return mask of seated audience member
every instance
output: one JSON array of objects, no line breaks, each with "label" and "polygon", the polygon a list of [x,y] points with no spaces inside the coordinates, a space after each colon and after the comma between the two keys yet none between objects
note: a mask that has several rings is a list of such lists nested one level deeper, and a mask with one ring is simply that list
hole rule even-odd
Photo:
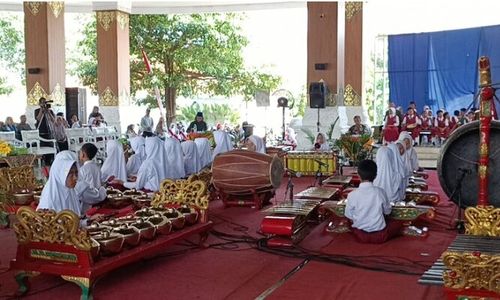
[{"label": "seated audience member", "polygon": [[99,112],[99,107],[94,105],[92,113],[89,114],[88,123],[90,125],[94,123],[94,119],[98,118],[102,121],[104,121],[104,119],[103,115]]},{"label": "seated audience member", "polygon": [[467,123],[472,122],[476,120],[475,117],[475,110],[471,110],[467,113],[467,117],[466,115],[468,121],[469,122]]},{"label": "seated audience member", "polygon": [[412,108],[414,112],[415,115],[418,115],[415,101],[410,101],[409,106],[409,108]]},{"label": "seated audience member", "polygon": [[7,117],[4,124],[4,131],[12,132],[16,132],[16,127],[15,125],[12,117]]},{"label": "seated audience member", "polygon": [[154,138],[147,138],[145,141],[145,150],[147,158],[141,165],[136,178],[134,182],[130,181],[126,182],[119,180],[113,181],[120,184],[129,189],[136,188],[134,189],[141,190],[151,191],[155,192],[158,191],[161,183],[160,177],[159,166],[157,158],[161,155],[163,155],[163,145],[160,139]]},{"label": "seated audience member", "polygon": [[212,163],[212,152],[209,140],[206,138],[196,138],[195,141],[198,150],[198,154],[200,158],[201,167],[203,168],[207,166]]},{"label": "seated audience member", "polygon": [[7,130],[5,127],[5,123],[2,121],[0,121],[0,131],[2,132],[6,132]]},{"label": "seated audience member", "polygon": [[460,124],[459,125],[460,117],[460,112],[459,110],[455,110],[453,114],[450,119],[450,132],[453,132]]},{"label": "seated audience member", "polygon": [[63,117],[59,116],[57,116],[53,127],[54,129],[54,138],[57,142],[57,144],[59,151],[69,150],[68,149],[68,143],[66,134],[65,130],[67,127],[66,128],[66,123]]},{"label": "seated audience member", "polygon": [[156,128],[154,132],[155,135],[161,138],[164,138],[166,135],[166,128],[164,120],[163,116],[162,118],[161,116],[157,124]]},{"label": "seated audience member", "polygon": [[249,151],[252,151],[266,154],[266,149],[265,144],[263,139],[255,135],[252,135],[248,137],[246,141],[246,146]]},{"label": "seated audience member", "polygon": [[[93,205],[103,201],[106,197],[106,189],[102,186],[101,181],[101,171],[99,167],[93,160],[98,151],[97,147],[91,143],[83,144],[79,153],[79,159],[82,164],[79,170],[79,176],[78,181],[81,181],[85,183],[93,190],[93,194],[88,192],[81,195],[80,199],[82,203],[82,212],[85,213]],[[96,195],[95,191],[98,191],[98,195]]]},{"label": "seated audience member", "polygon": [[16,139],[21,140],[22,140],[22,136],[21,131],[30,130],[32,130],[31,126],[27,123],[27,119],[26,115],[21,115],[20,118],[20,122],[16,127]]},{"label": "seated audience member", "polygon": [[394,160],[393,167],[394,165],[395,171],[399,174],[397,179],[401,178],[400,182],[394,181],[398,186],[398,190],[400,194],[399,196],[401,200],[404,200],[406,196],[406,189],[408,185],[409,181],[409,173],[404,161],[403,156],[405,152],[404,147],[401,143],[390,143],[387,147],[392,151]]},{"label": "seated audience member", "polygon": [[434,121],[434,135],[435,141],[433,142],[437,145],[439,145],[448,137],[449,131],[449,123],[448,119],[445,118],[444,113],[442,110],[437,110],[437,115]]},{"label": "seated audience member", "polygon": [[376,186],[382,188],[386,192],[389,202],[394,203],[401,201],[401,191],[399,190],[402,186],[396,183],[402,182],[403,177],[400,173],[396,171],[394,164],[394,154],[387,146],[383,146],[378,149],[376,157],[377,169],[378,167],[377,175],[373,183]]},{"label": "seated audience member", "polygon": [[416,151],[413,146],[412,137],[408,132],[404,131],[400,133],[400,135],[398,141],[402,142],[405,147],[404,161],[407,168],[407,169],[411,170],[411,174],[413,171],[417,171],[419,169],[417,152]]},{"label": "seated audience member", "polygon": [[188,133],[195,132],[204,132],[208,130],[208,127],[205,121],[204,122],[204,117],[202,112],[198,112],[196,115],[195,120],[188,125],[187,131]]},{"label": "seated audience member", "polygon": [[320,133],[317,134],[313,150],[318,151],[327,151],[331,150],[328,143],[327,142],[326,136],[325,134],[320,132]]},{"label": "seated audience member", "polygon": [[214,134],[214,138],[216,146],[215,147],[213,151],[213,160],[217,154],[224,153],[233,150],[233,147],[230,135],[226,132],[224,131],[216,131],[212,134]]},{"label": "seated audience member", "polygon": [[460,111],[458,121],[458,126],[460,126],[468,123],[467,113],[466,115],[467,109],[465,108],[461,108]]},{"label": "seated audience member", "polygon": [[177,139],[170,137],[166,137],[164,142],[164,146],[166,153],[166,157],[167,161],[166,163],[168,167],[167,170],[167,178],[176,179],[184,178],[186,175],[184,163],[184,158],[182,149],[181,144]]},{"label": "seated audience member", "polygon": [[128,177],[136,176],[139,169],[142,164],[146,159],[145,146],[145,140],[142,136],[137,136],[129,139],[130,144],[134,154],[131,156],[129,158],[126,165],[127,173]]},{"label": "seated audience member", "polygon": [[420,118],[421,124],[421,131],[420,129],[421,137],[421,144],[429,144],[432,136],[432,113],[429,108],[422,113],[422,114]]},{"label": "seated audience member", "polygon": [[362,124],[361,123],[361,118],[359,115],[355,115],[353,120],[355,124],[350,127],[348,131],[349,134],[354,135],[368,135],[370,134],[370,130],[366,125]]},{"label": "seated audience member", "polygon": [[107,155],[105,160],[101,168],[102,178],[101,176],[101,181],[104,182],[115,179],[126,181],[127,179],[126,165],[124,153],[122,144],[116,140],[108,140],[106,147],[106,151]]},{"label": "seated audience member", "polygon": [[196,173],[200,171],[202,166],[200,160],[196,144],[192,141],[188,140],[181,143],[181,147],[183,151],[184,157],[184,165],[186,176]]},{"label": "seated audience member", "polygon": [[56,117],[61,117],[63,121],[65,128],[70,128],[70,126],[68,122],[64,116],[64,113],[62,112],[58,112],[56,115]]},{"label": "seated audience member", "polygon": [[400,126],[399,118],[396,114],[396,110],[394,107],[390,107],[389,112],[385,120],[384,125],[383,131],[384,143],[389,143],[394,141],[398,139],[399,133],[399,124]]},{"label": "seated audience member", "polygon": [[421,120],[416,114],[414,109],[410,107],[407,111],[407,114],[404,116],[402,124],[402,131],[406,131],[410,133],[413,139],[413,143],[417,143],[418,145],[419,139]]},{"label": "seated audience member", "polygon": [[71,128],[82,128],[82,125],[76,114],[72,114],[71,117]]},{"label": "seated audience member", "polygon": [[361,183],[359,188],[348,194],[345,212],[345,216],[352,221],[352,232],[358,241],[364,243],[383,243],[390,239],[395,237],[401,233],[402,225],[403,224],[384,218],[391,213],[392,208],[385,191],[381,188],[373,185],[373,181],[377,175],[377,165],[372,160],[365,160],[360,162],[358,169],[358,173],[361,179]]},{"label": "seated audience member", "polygon": [[129,124],[131,125],[128,125],[126,130],[126,134],[128,138],[132,138],[138,136],[138,135],[135,131],[135,125],[133,124]]},{"label": "seated audience member", "polygon": [[[46,209],[50,209],[59,212],[63,210],[70,210],[82,218],[81,225],[83,226],[87,225],[87,221],[82,210],[80,199],[83,194],[89,190],[89,187],[83,182],[78,182],[78,169],[74,154],[69,151],[63,151],[56,155],[56,156],[50,170],[48,182],[46,184],[43,189],[37,210]],[[99,218],[103,215],[96,214],[90,218],[90,220]]]}]

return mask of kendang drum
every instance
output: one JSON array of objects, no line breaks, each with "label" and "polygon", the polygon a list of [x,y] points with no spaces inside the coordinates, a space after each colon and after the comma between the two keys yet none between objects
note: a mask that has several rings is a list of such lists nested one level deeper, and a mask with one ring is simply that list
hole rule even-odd
[{"label": "kendang drum", "polygon": [[284,166],[280,159],[276,156],[271,156],[261,153],[243,150],[234,150],[216,156],[212,165],[212,171],[213,183],[216,189],[222,191],[227,194],[239,195],[244,194],[250,194],[255,191],[260,192],[273,190],[279,187],[284,173]]},{"label": "kendang drum", "polygon": [[290,151],[285,157],[286,163],[286,167],[307,176],[313,176],[319,171],[324,175],[329,176],[334,174],[336,170],[336,154],[332,151],[319,152],[315,151]]},{"label": "kendang drum", "polygon": [[[476,206],[479,192],[479,177],[478,168],[481,149],[479,149],[479,120],[459,127],[452,133],[443,146],[438,160],[437,169],[441,186],[447,195],[453,198],[452,200],[464,208],[472,206]],[[496,121],[491,121],[489,156],[488,189],[490,206],[500,207],[500,173],[499,170],[500,166],[500,122]]]}]

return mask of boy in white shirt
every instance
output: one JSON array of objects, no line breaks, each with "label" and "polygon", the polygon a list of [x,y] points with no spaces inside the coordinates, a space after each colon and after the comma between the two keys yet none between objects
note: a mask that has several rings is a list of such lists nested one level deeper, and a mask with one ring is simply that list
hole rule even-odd
[{"label": "boy in white shirt", "polygon": [[345,216],[352,221],[352,231],[359,242],[366,243],[382,243],[400,234],[402,227],[402,223],[384,218],[391,213],[391,205],[385,191],[381,188],[373,185],[373,181],[376,177],[377,173],[377,166],[375,162],[371,160],[363,160],[358,167],[358,173],[361,178],[361,183],[358,189],[349,193],[345,210]]},{"label": "boy in white shirt", "polygon": [[96,146],[90,143],[85,143],[82,147],[80,151],[79,158],[82,163],[82,165],[79,170],[79,176],[78,180],[84,182],[91,188],[87,191],[82,194],[80,199],[82,203],[82,212],[86,212],[93,204],[96,204],[102,201],[106,198],[106,192],[105,188],[101,185],[101,170],[92,160],[95,156],[97,154],[98,150]]}]

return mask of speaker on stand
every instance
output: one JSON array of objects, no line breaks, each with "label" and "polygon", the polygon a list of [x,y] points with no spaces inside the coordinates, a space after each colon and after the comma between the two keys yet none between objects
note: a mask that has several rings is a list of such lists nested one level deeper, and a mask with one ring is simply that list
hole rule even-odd
[{"label": "speaker on stand", "polygon": [[321,108],[325,108],[326,104],[326,100],[328,96],[328,89],[325,83],[326,82],[321,81],[319,82],[311,82],[309,86],[309,92],[310,108],[316,108],[318,109],[317,114],[318,112],[317,121],[317,131],[319,134],[320,130],[320,110]]}]

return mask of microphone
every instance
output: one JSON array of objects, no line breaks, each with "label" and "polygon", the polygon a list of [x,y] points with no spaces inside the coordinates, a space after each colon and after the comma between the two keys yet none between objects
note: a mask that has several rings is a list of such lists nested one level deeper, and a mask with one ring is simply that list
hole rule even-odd
[{"label": "microphone", "polygon": [[329,166],[325,163],[317,159],[314,159],[314,161],[318,163],[321,167],[325,167],[325,168]]},{"label": "microphone", "polygon": [[301,177],[302,175],[302,173],[291,169],[286,168],[285,171],[289,173],[291,175],[297,177]]},{"label": "microphone", "polygon": [[470,175],[471,173],[472,175],[472,170],[467,168],[458,168],[458,171],[462,172],[462,173]]},{"label": "microphone", "polygon": [[315,143],[314,146],[315,149],[320,149],[321,147],[322,146],[318,143]]}]

